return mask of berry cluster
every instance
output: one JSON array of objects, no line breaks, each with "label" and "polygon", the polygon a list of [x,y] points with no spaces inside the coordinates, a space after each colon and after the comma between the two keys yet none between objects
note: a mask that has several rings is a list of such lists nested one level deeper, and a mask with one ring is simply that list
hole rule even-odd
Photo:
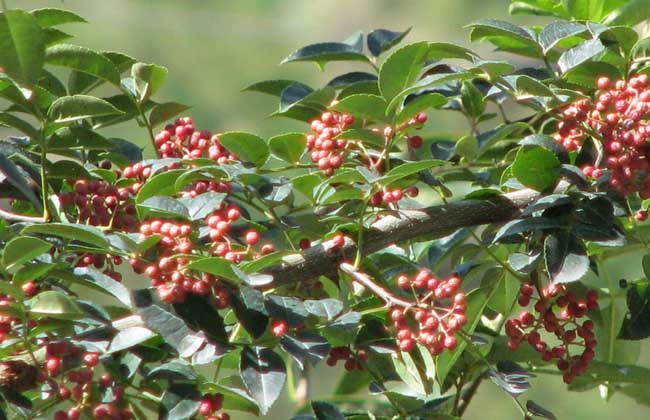
[{"label": "berry cluster", "polygon": [[210,394],[204,395],[200,403],[198,411],[199,415],[205,416],[205,420],[230,420],[230,415],[224,412],[217,414],[215,413],[223,408],[223,395],[218,393]]},{"label": "berry cluster", "polygon": [[[348,144],[347,139],[334,139],[345,130],[354,122],[354,118],[348,114],[344,114],[333,111],[326,111],[321,114],[320,119],[316,119],[311,122],[311,128],[312,132],[306,136],[307,142],[307,147],[310,152],[310,159],[317,164],[325,176],[331,176],[335,169],[339,168],[343,162],[345,150]],[[333,101],[331,106],[334,106],[337,102]]]},{"label": "berry cluster", "polygon": [[375,207],[378,207],[384,204],[388,204],[397,202],[403,198],[405,194],[411,197],[416,197],[419,193],[419,189],[415,186],[411,186],[404,190],[397,188],[389,189],[385,189],[376,193],[371,197],[370,204]]},{"label": "berry cluster", "polygon": [[[508,320],[505,325],[506,333],[509,337],[508,346],[511,350],[517,349],[522,342],[527,341],[541,356],[542,360],[549,361],[557,359],[557,368],[564,372],[563,379],[566,384],[570,383],[578,376],[584,373],[595,355],[594,350],[597,343],[593,332],[594,322],[588,319],[580,323],[579,319],[585,316],[587,312],[598,309],[598,294],[596,290],[589,290],[584,299],[579,299],[574,292],[567,290],[565,285],[550,283],[542,289],[538,300],[533,296],[535,288],[530,284],[525,283],[521,287],[518,302],[522,307],[527,307],[533,300],[537,300],[534,305],[534,313],[526,310],[520,313],[517,319]],[[539,331],[543,330],[554,335],[559,343],[552,347],[543,339]]]},{"label": "berry cluster", "polygon": [[192,119],[188,117],[177,118],[174,124],[167,125],[164,130],[159,133],[155,136],[155,143],[162,158],[173,158],[194,159],[206,157],[219,163],[226,163],[237,159],[231,154],[220,144],[218,135],[212,135],[208,130],[196,131]]},{"label": "berry cluster", "polygon": [[62,205],[76,207],[77,219],[78,223],[85,223],[95,226],[111,227],[117,230],[132,231],[136,228],[137,222],[135,215],[136,211],[135,205],[130,200],[142,184],[118,187],[103,180],[78,180],[71,181],[72,191],[59,195]]},{"label": "berry cluster", "polygon": [[[134,418],[133,412],[124,403],[125,390],[123,386],[116,383],[110,373],[106,372],[95,378],[95,371],[100,361],[99,353],[85,352],[82,348],[66,342],[54,342],[46,344],[46,358],[43,369],[50,385],[54,391],[49,398],[57,398],[62,401],[68,400],[73,404],[66,411],[60,410],[54,414],[54,420],[78,420],[86,410],[91,411],[93,419],[129,420]],[[110,400],[105,397],[111,395]]]},{"label": "berry cluster", "polygon": [[588,136],[600,141],[603,147],[603,162],[595,162],[582,168],[585,175],[597,179],[604,175],[606,168],[609,174],[609,183],[624,196],[638,191],[643,199],[650,198],[650,150],[646,146],[646,142],[650,135],[650,125],[647,120],[650,109],[650,77],[644,74],[631,77],[628,81],[618,80],[612,83],[608,77],[602,77],[597,80],[599,92],[595,103],[585,99],[579,100],[565,108],[554,139],[569,151],[579,149]]},{"label": "berry cluster", "polygon": [[119,272],[115,271],[115,265],[121,265],[123,261],[120,256],[112,256],[107,254],[85,253],[79,253],[75,255],[68,257],[67,261],[71,263],[76,267],[88,267],[93,266],[98,269],[108,276],[119,282],[122,282],[122,276]]},{"label": "berry cluster", "polygon": [[[0,344],[4,342],[8,338],[8,334],[12,333],[12,328],[15,324],[19,324],[20,320],[9,315],[4,313],[0,313]],[[9,306],[13,302],[13,298],[11,296],[0,294],[0,308]]]},{"label": "berry cluster", "polygon": [[368,360],[368,351],[361,349],[355,352],[345,345],[340,347],[335,347],[331,348],[326,362],[328,366],[334,366],[341,360],[345,360],[344,367],[348,372],[356,369],[359,370],[363,369],[363,363]]},{"label": "berry cluster", "polygon": [[402,290],[411,290],[416,298],[416,303],[412,306],[406,308],[394,306],[390,308],[390,316],[397,330],[400,351],[409,352],[418,341],[423,345],[434,355],[438,355],[445,349],[455,349],[457,342],[455,333],[467,323],[465,294],[459,290],[461,279],[455,275],[443,280],[435,277],[429,270],[421,269],[412,277],[403,274],[398,276],[397,283]]}]

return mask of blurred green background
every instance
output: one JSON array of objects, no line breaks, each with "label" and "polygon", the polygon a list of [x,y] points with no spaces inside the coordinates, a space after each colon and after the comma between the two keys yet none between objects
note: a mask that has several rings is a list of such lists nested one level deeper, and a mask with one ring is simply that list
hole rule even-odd
[{"label": "blurred green background", "polygon": [[[114,50],[127,53],[142,61],[161,64],[169,68],[168,83],[157,96],[157,100],[172,100],[191,105],[196,127],[215,131],[246,130],[269,136],[288,130],[305,130],[305,125],[293,121],[267,118],[277,105],[275,98],[253,93],[242,93],[241,89],[256,81],[278,78],[297,79],[313,86],[324,84],[343,70],[365,68],[331,64],[321,73],[313,64],[299,63],[280,66],[279,62],[293,50],[313,42],[342,40],[357,30],[369,31],[376,28],[399,30],[414,27],[406,41],[424,40],[453,42],[468,46],[468,32],[463,26],[479,18],[512,19],[521,25],[533,22],[530,18],[508,18],[508,0],[326,0],[66,0],[6,0],[7,6],[20,8],[61,7],[77,12],[89,21],[88,25],[69,25],[65,30],[78,36],[72,42],[99,50]],[[562,420],[616,420],[626,418],[650,418],[650,410],[617,393],[607,402],[600,398],[597,390],[569,394],[559,377],[540,377],[533,380],[533,389],[521,399],[530,398],[551,410]],[[466,415],[467,419],[485,420],[520,419],[519,411],[506,394],[488,380],[484,383]],[[320,366],[312,375],[315,379],[312,394],[314,398],[327,396],[337,381],[339,370]],[[429,132],[461,132],[467,128],[463,120],[443,112],[430,114]],[[148,142],[145,131],[133,124],[115,127],[106,135],[120,136],[145,146]],[[284,396],[266,418],[283,419],[292,417],[293,404]],[[486,46],[473,45],[475,50],[492,58],[500,56]],[[231,412],[233,420],[250,418],[237,412]],[[526,64],[520,59],[515,59],[516,64]],[[639,260],[629,262],[640,266]]]}]

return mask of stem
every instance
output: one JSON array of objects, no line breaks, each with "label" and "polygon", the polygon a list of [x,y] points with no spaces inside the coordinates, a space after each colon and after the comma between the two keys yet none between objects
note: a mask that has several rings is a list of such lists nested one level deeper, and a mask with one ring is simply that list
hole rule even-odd
[{"label": "stem", "polygon": [[529,279],[515,271],[505,262],[501,259],[489,249],[489,246],[485,245],[476,234],[472,231],[470,231],[470,235],[476,240],[481,249],[485,252],[496,262],[512,275],[519,280],[525,282]]},{"label": "stem", "polygon": [[27,216],[18,214],[2,209],[0,209],[0,219],[11,221],[23,222],[36,223],[45,223],[47,220],[42,217]]},{"label": "stem", "polygon": [[148,132],[153,151],[156,157],[160,157],[158,151],[155,140],[155,136],[153,132],[153,128],[150,123],[143,110],[138,100],[134,100],[134,101],[138,111]]},{"label": "stem", "polygon": [[43,208],[43,217],[42,217],[44,221],[49,221],[50,217],[48,206],[49,199],[47,173],[46,169],[47,153],[46,140],[44,136],[44,128],[42,128],[40,132],[40,156],[41,164],[40,171],[41,185],[41,189]]},{"label": "stem", "polygon": [[359,271],[351,264],[345,262],[340,264],[339,268],[344,272],[350,275],[355,281],[363,286],[385,301],[388,306],[399,306],[407,308],[414,306],[414,303],[400,298],[396,296],[378,284],[368,275]]},{"label": "stem", "polygon": [[476,379],[474,379],[471,383],[468,389],[466,390],[458,407],[457,413],[458,417],[462,417],[469,405],[472,400],[476,394],[484,378],[484,374],[480,374]]},{"label": "stem", "polygon": [[606,271],[604,266],[604,262],[602,258],[597,258],[597,265],[599,276],[605,279],[607,283],[609,289],[610,309],[610,326],[607,361],[611,363],[613,362],[615,346],[615,340],[612,338],[616,337],[616,323],[614,322],[615,314],[615,298],[613,295],[612,291],[616,290],[610,275]]}]

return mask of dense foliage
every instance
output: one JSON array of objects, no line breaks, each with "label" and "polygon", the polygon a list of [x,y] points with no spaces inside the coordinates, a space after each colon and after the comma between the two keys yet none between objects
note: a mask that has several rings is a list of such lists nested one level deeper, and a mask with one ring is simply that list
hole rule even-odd
[{"label": "dense foliage", "polygon": [[[650,406],[650,368],[638,364],[641,341],[650,336],[650,249],[647,220],[650,203],[650,95],[649,38],[642,38],[634,27],[650,17],[647,0],[517,0],[510,12],[550,17],[546,25],[529,28],[487,18],[469,25],[471,40],[491,43],[501,53],[518,55],[517,62],[486,60],[467,48],[444,42],[418,42],[398,46],[409,33],[379,29],[341,41],[313,44],[292,52],[282,63],[313,62],[323,69],[330,61],[350,61],[351,70],[316,89],[294,80],[270,80],[253,84],[244,90],[277,96],[280,105],[272,115],[306,122],[304,131],[279,134],[267,140],[249,132],[212,133],[195,127],[184,104],[153,100],[168,76],[166,68],[111,51],[99,52],[71,44],[59,25],[85,22],[81,16],[60,9],[4,10],[0,15],[0,124],[13,132],[0,142],[0,251],[0,419],[189,419],[227,420],[241,411],[264,416],[286,387],[297,406],[297,419],[460,419],[483,380],[491,379],[519,406],[523,418],[555,418],[551,411],[524,397],[534,374],[556,375],[558,384],[576,392],[599,388],[606,399],[616,391]],[[320,362],[346,368],[331,399],[309,401],[309,369]],[[459,112],[467,121],[467,134],[459,138],[419,136],[432,113]],[[134,142],[103,135],[112,125],[136,122],[154,154],[146,157]]]}]

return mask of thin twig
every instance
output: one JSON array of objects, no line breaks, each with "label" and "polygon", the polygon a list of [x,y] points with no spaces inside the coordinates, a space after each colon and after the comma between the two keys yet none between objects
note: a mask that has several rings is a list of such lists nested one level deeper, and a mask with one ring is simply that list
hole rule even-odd
[{"label": "thin twig", "polygon": [[351,276],[355,281],[369,290],[383,300],[387,305],[394,306],[400,306],[406,308],[412,307],[416,303],[399,298],[375,282],[371,277],[364,273],[359,271],[351,264],[343,262],[345,263],[340,264],[340,269]]},{"label": "thin twig", "polygon": [[27,216],[18,214],[2,209],[0,209],[0,218],[8,221],[17,222],[41,223],[45,223],[47,221],[42,217]]}]

